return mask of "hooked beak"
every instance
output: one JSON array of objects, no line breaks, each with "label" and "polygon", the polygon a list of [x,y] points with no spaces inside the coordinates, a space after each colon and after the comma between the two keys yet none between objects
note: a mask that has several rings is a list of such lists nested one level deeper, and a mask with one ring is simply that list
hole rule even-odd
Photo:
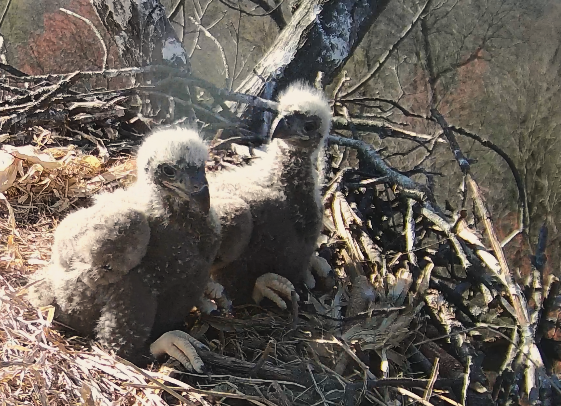
[{"label": "hooked beak", "polygon": [[163,182],[166,186],[175,191],[182,199],[194,201],[205,214],[208,214],[210,207],[210,196],[207,179],[204,172],[201,172],[194,176],[187,175],[186,174],[180,182],[173,182],[165,181]]},{"label": "hooked beak", "polygon": [[284,139],[292,137],[291,131],[290,133],[290,128],[287,117],[282,116],[273,123],[271,130],[271,139],[278,138]]},{"label": "hooked beak", "polygon": [[190,179],[191,188],[194,192],[191,192],[191,197],[205,214],[208,214],[210,207],[210,196],[208,184],[204,171],[199,173],[195,176]]}]

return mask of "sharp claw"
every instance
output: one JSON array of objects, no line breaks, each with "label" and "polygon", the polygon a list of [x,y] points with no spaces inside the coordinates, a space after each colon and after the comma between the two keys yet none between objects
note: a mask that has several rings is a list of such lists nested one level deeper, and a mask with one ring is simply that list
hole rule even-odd
[{"label": "sharp claw", "polygon": [[209,349],[206,346],[185,332],[178,330],[174,330],[164,334],[150,346],[150,351],[154,356],[158,356],[166,354],[176,359],[189,370],[194,370],[199,373],[204,373],[204,366],[203,362],[197,353],[195,347],[202,349]]},{"label": "sharp claw", "polygon": [[306,269],[304,277],[304,282],[306,286],[310,289],[314,289],[316,285],[316,282],[311,271],[311,265],[310,267]]},{"label": "sharp claw", "polygon": [[[257,304],[265,297],[273,301],[276,305],[282,309],[286,309],[287,305],[280,295],[291,298],[291,292],[295,291],[293,284],[287,279],[279,275],[272,273],[268,273],[259,277],[256,281],[252,297]],[[296,299],[299,300],[298,294],[296,294]]]},{"label": "sharp claw", "polygon": [[209,281],[206,286],[205,288],[204,295],[210,298],[211,299],[217,299],[222,297],[223,295],[224,287],[220,284],[216,282],[210,281]]},{"label": "sharp claw", "polygon": [[209,314],[213,313],[219,308],[229,311],[231,308],[232,303],[228,299],[224,293],[224,287],[220,284],[216,282],[209,281],[206,286],[202,297],[200,301],[199,309],[202,313]]},{"label": "sharp claw", "polygon": [[321,257],[318,255],[313,255],[310,262],[311,267],[319,277],[327,278],[332,270],[332,269],[328,262],[325,258]]},{"label": "sharp claw", "polygon": [[200,299],[199,308],[200,312],[204,314],[210,314],[215,311],[217,310],[217,305],[207,297],[203,295]]}]

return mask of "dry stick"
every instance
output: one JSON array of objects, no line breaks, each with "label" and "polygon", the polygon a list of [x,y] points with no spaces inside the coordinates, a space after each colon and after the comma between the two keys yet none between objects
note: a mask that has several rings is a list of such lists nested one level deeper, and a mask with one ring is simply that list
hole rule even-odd
[{"label": "dry stick", "polygon": [[[357,131],[377,133],[381,138],[386,137],[409,139],[418,142],[431,142],[434,140],[435,136],[415,132],[395,127],[386,122],[360,118],[352,118],[352,125]],[[345,117],[337,116],[332,118],[333,129],[338,130],[350,130],[351,124]],[[444,140],[437,142],[445,142]]]},{"label": "dry stick", "polygon": [[224,73],[226,81],[229,81],[230,77],[230,70],[226,55],[224,49],[218,40],[200,23],[196,21],[196,20],[189,16],[189,20],[199,28],[200,28],[205,35],[213,42],[214,42],[220,53],[222,60],[224,68]]},{"label": "dry stick", "polygon": [[397,387],[396,390],[403,395],[404,395],[418,402],[423,405],[428,406],[434,406],[433,404],[425,400],[414,393],[402,388]]},{"label": "dry stick", "polygon": [[178,0],[174,7],[172,8],[170,13],[168,15],[168,19],[171,21],[176,17],[181,7],[184,7],[184,4],[185,0]]},{"label": "dry stick", "polygon": [[443,218],[437,206],[433,203],[435,200],[428,188],[399,173],[387,165],[372,146],[361,141],[335,136],[328,136],[329,143],[351,147],[359,151],[363,157],[373,168],[377,172],[386,177],[391,184],[397,185],[402,189],[401,192],[404,196],[414,199],[422,203],[421,213],[430,221],[440,228],[450,240],[464,268],[468,269],[471,265],[465,253],[464,247],[453,231],[451,225]]},{"label": "dry stick", "polygon": [[[181,381],[160,373],[152,373],[152,371],[148,377],[152,382],[160,384],[156,386],[152,385],[135,384],[125,383],[125,385],[138,388],[161,389],[171,393],[170,391],[180,390],[188,392],[195,393],[205,396],[219,397],[237,399],[242,399],[247,400],[253,403],[261,404],[261,402],[269,406],[276,406],[276,404],[266,399],[255,396],[225,392],[220,392],[203,390],[192,387]],[[159,383],[155,378],[161,379],[177,385],[175,388]],[[186,400],[186,404],[191,405],[194,403]]]},{"label": "dry stick", "polygon": [[[528,229],[529,223],[529,217],[527,195],[525,186],[521,176],[512,159],[498,146],[492,142],[478,135],[463,128],[454,126],[450,126],[451,130],[459,134],[477,141],[482,145],[490,149],[499,155],[505,162],[513,175],[518,190],[519,200],[519,227],[510,234],[501,244],[503,247],[511,241],[517,235]],[[415,140],[422,139],[430,140],[435,137],[425,134],[420,134],[405,130],[396,128],[379,121],[364,119],[359,119],[353,118],[353,124],[354,128],[359,131],[369,131],[391,137],[408,138]],[[372,101],[387,103],[398,109],[403,115],[433,122],[436,122],[435,118],[413,113],[403,107],[396,101],[380,98],[371,98],[366,97],[362,98],[345,99],[341,102],[349,102]],[[334,128],[344,129],[348,129],[349,123],[343,121],[342,117],[337,117],[333,119]],[[438,137],[436,141],[444,143],[447,141]]]},{"label": "dry stick", "polygon": [[425,186],[418,183],[390,168],[382,159],[377,152],[372,146],[361,141],[335,136],[328,136],[328,142],[356,149],[362,153],[368,160],[368,163],[372,165],[376,171],[387,177],[390,183],[398,185],[402,188],[402,193],[406,196],[422,202],[428,200],[434,201],[430,190]]},{"label": "dry stick", "polygon": [[158,388],[168,393],[180,401],[184,402],[188,404],[192,403],[185,398],[167,386],[161,383],[152,377],[142,369],[138,367],[132,363],[120,357],[116,357],[118,361],[134,369],[138,373],[142,375],[151,382],[155,384]]},{"label": "dry stick", "polygon": [[5,117],[0,126],[0,131],[5,131],[12,125],[26,118],[26,116],[36,110],[41,108],[52,98],[63,91],[79,79],[79,72],[77,71],[67,75],[55,85],[49,86],[49,91],[42,96],[32,105],[28,106],[19,112],[8,117]]},{"label": "dry stick", "polygon": [[438,376],[439,370],[439,359],[437,356],[434,361],[433,367],[430,376],[429,382],[426,387],[423,397],[424,400],[429,400],[432,395],[433,388]]},{"label": "dry stick", "polygon": [[8,0],[0,18],[0,27],[2,26],[8,11],[10,6],[12,2],[12,0]]},{"label": "dry stick", "polygon": [[321,398],[324,405],[327,406],[326,398],[325,397],[323,393],[318,386],[318,385],[313,374],[311,365],[308,363],[306,366],[312,380],[317,393],[319,394]]},{"label": "dry stick", "polygon": [[513,160],[499,147],[492,142],[483,138],[476,134],[459,127],[452,126],[448,127],[453,131],[459,134],[478,141],[480,144],[489,148],[500,156],[505,161],[513,175],[518,190],[519,198],[519,229],[514,231],[501,244],[503,247],[513,238],[518,234],[528,229],[529,223],[528,203],[526,189],[521,176]]},{"label": "dry stick", "polygon": [[[526,358],[526,363],[527,371],[533,372],[536,365],[543,373],[543,362],[535,343],[532,331],[531,326],[527,303],[517,285],[513,282],[504,253],[496,235],[493,226],[490,215],[484,203],[478,186],[471,174],[470,165],[468,161],[463,154],[452,131],[443,116],[439,113],[437,109],[433,108],[430,112],[442,128],[454,155],[460,167],[464,173],[469,186],[472,192],[474,201],[485,226],[486,233],[490,241],[502,272],[498,276],[507,289],[507,295],[514,308],[516,320],[520,328],[521,338],[521,344],[520,353]],[[535,373],[525,373],[527,395],[532,388],[536,388]]]},{"label": "dry stick", "polygon": [[101,75],[105,77],[113,77],[123,75],[127,76],[145,73],[159,72],[168,74],[173,76],[174,80],[199,87],[208,91],[212,97],[225,100],[233,101],[254,106],[275,112],[278,112],[278,103],[259,97],[231,91],[217,87],[205,80],[191,76],[178,69],[160,65],[153,65],[140,68],[127,68],[119,70],[113,70],[102,72],[81,72],[82,74],[92,76]]},{"label": "dry stick", "polygon": [[462,403],[463,406],[466,406],[467,396],[467,392],[469,387],[470,379],[470,374],[472,358],[471,356],[467,356],[466,365],[466,371],[464,374],[464,381],[462,387],[461,399]]},{"label": "dry stick", "polygon": [[100,42],[104,52],[104,55],[102,65],[102,70],[105,70],[107,66],[107,62],[108,54],[107,48],[102,36],[95,26],[90,20],[64,8],[58,8],[62,11],[67,14],[77,18],[89,25]]},{"label": "dry stick", "polygon": [[404,229],[406,247],[406,251],[410,262],[413,266],[418,267],[417,259],[414,251],[415,233],[415,228],[414,213],[413,208],[416,202],[412,199],[407,199],[407,210],[405,218],[405,231]]},{"label": "dry stick", "polygon": [[250,371],[249,374],[250,377],[255,377],[264,364],[267,360],[270,354],[275,343],[276,342],[273,339],[269,340],[266,347],[261,355],[259,359]]}]

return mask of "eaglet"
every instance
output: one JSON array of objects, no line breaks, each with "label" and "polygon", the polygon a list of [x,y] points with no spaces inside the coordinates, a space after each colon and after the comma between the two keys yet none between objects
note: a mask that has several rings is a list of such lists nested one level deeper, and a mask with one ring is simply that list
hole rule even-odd
[{"label": "eaglet", "polygon": [[209,270],[219,246],[220,226],[218,218],[210,207],[210,197],[205,171],[208,149],[196,131],[184,129],[169,129],[155,132],[146,139],[139,149],[137,161],[137,181],[130,188],[100,195],[93,206],[79,210],[67,216],[56,229],[50,264],[35,276],[36,282],[29,289],[29,300],[36,306],[55,305],[55,319],[86,336],[93,336],[121,356],[137,364],[148,364],[150,351],[155,356],[168,354],[200,372],[203,364],[191,345],[202,345],[180,329],[192,307],[197,304],[209,279]]},{"label": "eaglet", "polygon": [[287,308],[280,296],[290,298],[295,284],[304,280],[311,288],[315,282],[309,271],[310,266],[324,274],[330,269],[323,259],[313,255],[317,240],[321,231],[323,214],[317,165],[321,163],[325,141],[330,129],[331,115],[329,104],[322,92],[299,82],[290,85],[279,97],[279,114],[273,123],[271,131],[271,141],[265,153],[251,165],[232,170],[209,174],[209,185],[212,197],[212,204],[220,218],[222,229],[222,243],[211,273],[212,279],[222,285],[234,304],[246,303],[252,298],[258,303],[266,296],[282,308]]}]

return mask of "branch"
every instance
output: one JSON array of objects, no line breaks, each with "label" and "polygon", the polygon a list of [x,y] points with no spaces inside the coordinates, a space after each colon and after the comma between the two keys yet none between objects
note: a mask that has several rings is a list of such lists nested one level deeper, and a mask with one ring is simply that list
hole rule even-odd
[{"label": "branch", "polygon": [[92,30],[100,42],[103,49],[104,54],[101,69],[105,70],[107,66],[108,51],[102,36],[95,26],[90,20],[71,11],[64,8],[58,8],[63,12],[69,15],[79,19],[87,24]]},{"label": "branch", "polygon": [[345,98],[355,93],[363,87],[365,83],[372,79],[382,68],[393,53],[403,42],[410,34],[422,17],[432,0],[427,0],[424,5],[417,13],[410,24],[404,29],[399,38],[381,57],[374,65],[372,69],[354,86],[346,92],[341,95],[341,98]]},{"label": "branch", "polygon": [[482,145],[487,147],[497,153],[505,161],[513,175],[518,190],[519,200],[518,204],[519,208],[519,228],[518,232],[522,232],[529,228],[529,218],[527,194],[525,186],[521,176],[514,162],[502,149],[492,142],[462,128],[453,126],[448,127],[453,131],[477,141]]},{"label": "branch", "polygon": [[401,188],[404,195],[421,202],[428,201],[434,202],[434,197],[427,187],[412,180],[406,176],[401,174],[388,166],[372,146],[362,141],[335,136],[329,136],[328,141],[331,144],[335,144],[356,149],[361,157],[358,159],[364,159],[375,172],[387,177],[389,182]]},{"label": "branch", "polygon": [[8,11],[12,2],[12,0],[8,0],[4,9],[1,16],[0,17],[0,27],[2,27],[4,21]]},{"label": "branch", "polygon": [[120,54],[127,66],[142,66],[150,64],[166,64],[190,70],[188,57],[166,15],[163,7],[158,0],[90,0],[105,28],[114,39]]},{"label": "branch", "polygon": [[264,0],[248,0],[251,2],[262,8],[266,13],[258,14],[252,13],[245,10],[232,4],[227,0],[218,0],[223,4],[229,8],[251,17],[255,17],[270,16],[277,26],[278,26],[279,30],[283,30],[287,24],[282,11],[281,7],[285,0],[281,0],[276,6],[272,7]]},{"label": "branch", "polygon": [[278,82],[277,89],[281,89],[290,82],[299,78],[313,84],[318,71],[324,72],[324,84],[329,84],[338,74],[361,41],[371,25],[380,15],[391,0],[304,0],[276,41],[258,63],[251,74],[247,76],[237,90],[252,95],[261,95],[267,82],[274,81]]},{"label": "branch", "polygon": [[434,140],[435,137],[438,138],[438,142],[445,143],[446,141],[440,138],[440,136],[434,136],[427,134],[418,133],[397,128],[389,125],[383,122],[365,119],[352,118],[352,123],[344,117],[337,116],[332,119],[333,129],[340,130],[351,130],[352,125],[356,131],[377,133],[381,137],[403,138],[419,142],[426,142]]},{"label": "branch", "polygon": [[535,343],[534,332],[530,317],[528,304],[519,287],[514,283],[502,248],[494,230],[490,215],[484,203],[479,187],[472,175],[470,165],[460,149],[453,133],[446,121],[436,108],[432,108],[431,113],[442,128],[454,155],[465,176],[472,193],[476,206],[483,221],[487,235],[499,264],[499,271],[497,275],[506,289],[506,294],[514,309],[514,317],[520,330],[521,338],[521,345],[519,351],[519,357],[524,359],[524,379],[528,397],[531,390],[544,385],[542,379],[545,375],[545,369],[538,349]]}]

